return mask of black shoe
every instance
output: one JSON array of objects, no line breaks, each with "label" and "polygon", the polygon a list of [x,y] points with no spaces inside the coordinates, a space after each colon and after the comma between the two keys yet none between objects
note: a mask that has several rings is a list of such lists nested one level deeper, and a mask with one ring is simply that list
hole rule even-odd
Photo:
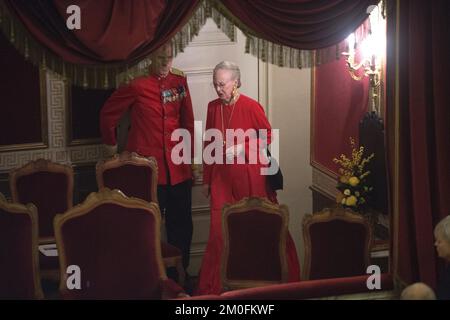
[{"label": "black shoe", "polygon": [[184,289],[187,294],[192,296],[194,290],[195,284],[195,282],[193,278],[189,276],[190,275],[186,272],[185,280]]}]

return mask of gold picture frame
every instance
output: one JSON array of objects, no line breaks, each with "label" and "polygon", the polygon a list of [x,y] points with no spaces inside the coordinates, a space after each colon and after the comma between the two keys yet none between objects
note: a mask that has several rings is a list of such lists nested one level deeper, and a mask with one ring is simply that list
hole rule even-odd
[{"label": "gold picture frame", "polygon": [[45,149],[49,147],[48,126],[48,118],[47,95],[46,73],[46,69],[42,67],[39,67],[39,79],[40,101],[40,109],[41,131],[41,142],[21,143],[0,145],[0,152],[11,152],[29,150],[41,149]]},{"label": "gold picture frame", "polygon": [[[101,140],[100,131],[98,137],[80,138],[76,136],[74,129],[75,127],[73,122],[74,120],[72,101],[73,97],[73,84],[69,80],[65,80],[64,83],[65,90],[66,110],[66,128],[67,146],[69,147],[86,145],[90,145],[101,144]],[[107,89],[107,91],[112,91],[116,89]],[[93,90],[88,88],[85,90]],[[98,119],[99,122],[99,116]]]}]

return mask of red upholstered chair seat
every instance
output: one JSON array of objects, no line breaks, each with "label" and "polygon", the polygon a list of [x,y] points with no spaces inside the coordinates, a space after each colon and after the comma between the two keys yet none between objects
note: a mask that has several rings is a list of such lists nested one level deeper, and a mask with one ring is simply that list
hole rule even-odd
[{"label": "red upholstered chair seat", "polygon": [[338,207],[330,209],[325,209],[321,212],[305,216],[303,223],[303,231],[305,247],[305,279],[320,279],[355,276],[366,274],[366,269],[369,263],[369,258],[372,239],[372,229],[367,219],[347,209]]},{"label": "red upholstered chair seat", "polygon": [[43,298],[39,275],[38,262],[38,237],[37,212],[35,206],[31,204],[27,206],[15,203],[8,203],[2,194],[0,194],[0,299],[26,299]]},{"label": "red upholstered chair seat", "polygon": [[[118,190],[111,191],[105,188],[98,193],[92,193],[83,204],[74,208],[63,215],[58,215],[55,219],[55,228],[60,260],[63,271],[70,265],[80,266],[83,286],[81,290],[63,290],[63,297],[68,298],[97,299],[159,299],[169,297],[174,297],[183,292],[181,288],[172,281],[167,279],[162,260],[160,242],[160,213],[157,205],[135,198],[127,198]],[[66,274],[61,274],[61,288],[65,288]]]},{"label": "red upholstered chair seat", "polygon": [[259,286],[276,283],[287,282],[288,272],[287,268],[286,243],[288,216],[287,207],[275,205],[266,199],[258,198],[246,198],[233,205],[226,205],[223,209],[223,231],[224,247],[222,261],[222,280],[224,289],[241,288]]}]

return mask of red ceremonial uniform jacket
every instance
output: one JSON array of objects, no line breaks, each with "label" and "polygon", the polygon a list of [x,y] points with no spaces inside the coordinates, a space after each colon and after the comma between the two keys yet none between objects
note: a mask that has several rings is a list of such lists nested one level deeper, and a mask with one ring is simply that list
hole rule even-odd
[{"label": "red ceremonial uniform jacket", "polygon": [[[184,128],[190,132],[191,146],[193,146],[194,120],[192,105],[186,78],[181,72],[172,71],[164,78],[154,75],[135,79],[129,85],[118,88],[105,103],[101,110],[100,117],[100,127],[103,143],[110,145],[116,145],[116,127],[123,114],[130,108],[131,127],[128,136],[126,150],[137,153],[143,156],[153,156],[157,159],[159,173],[158,184],[168,184],[170,174],[170,184],[174,185],[192,178],[191,164],[174,164],[171,158],[171,153],[174,146],[179,143],[171,140],[171,134],[175,129]],[[191,148],[191,158],[193,157]]]}]

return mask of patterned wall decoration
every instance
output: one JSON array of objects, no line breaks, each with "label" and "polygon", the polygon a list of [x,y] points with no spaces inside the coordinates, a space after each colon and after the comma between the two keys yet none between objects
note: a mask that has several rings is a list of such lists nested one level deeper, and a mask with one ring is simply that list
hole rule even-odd
[{"label": "patterned wall decoration", "polygon": [[46,74],[47,94],[47,106],[49,145],[47,149],[32,150],[12,152],[4,152],[0,153],[0,173],[4,173],[21,166],[32,160],[40,158],[50,159],[57,162],[74,165],[78,165],[97,162],[103,155],[102,145],[100,144],[85,146],[80,146],[68,147],[66,139],[66,99],[65,84],[60,76],[48,70]]}]

